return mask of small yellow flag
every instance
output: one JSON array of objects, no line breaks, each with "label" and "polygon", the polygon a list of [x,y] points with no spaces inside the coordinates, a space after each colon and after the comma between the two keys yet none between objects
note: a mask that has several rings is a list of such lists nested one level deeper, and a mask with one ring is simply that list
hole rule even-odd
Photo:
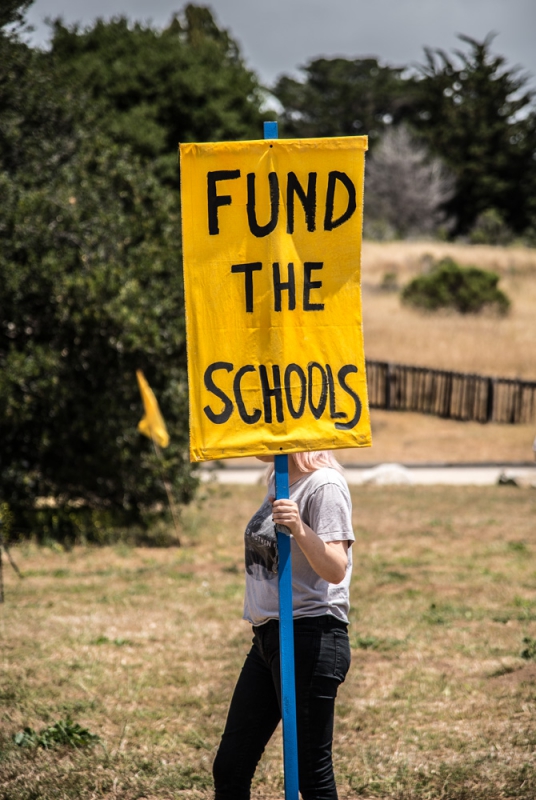
[{"label": "small yellow flag", "polygon": [[147,382],[141,370],[137,370],[136,374],[145,412],[144,416],[138,425],[138,429],[141,433],[150,438],[160,446],[165,449],[169,444],[169,435],[163,418],[160,411],[155,395]]}]

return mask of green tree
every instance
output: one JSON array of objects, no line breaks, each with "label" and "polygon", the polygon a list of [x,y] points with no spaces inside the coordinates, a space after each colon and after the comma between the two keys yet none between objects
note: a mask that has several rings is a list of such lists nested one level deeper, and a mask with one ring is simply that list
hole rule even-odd
[{"label": "green tree", "polygon": [[117,142],[126,144],[166,182],[177,184],[177,142],[235,140],[262,137],[261,91],[256,76],[245,67],[237,45],[227,32],[218,28],[208,8],[188,3],[182,16],[175,15],[167,28],[160,30],[118,17],[108,22],[99,20],[91,28],[67,27],[59,19],[53,23],[51,52],[42,55],[43,60],[54,59],[61,81],[69,88],[75,86],[100,107],[100,125]]},{"label": "green tree", "polygon": [[411,118],[414,128],[434,153],[440,156],[450,168],[456,180],[456,191],[444,208],[456,221],[456,233],[467,233],[481,213],[493,208],[513,230],[520,233],[536,218],[536,112],[533,104],[534,92],[527,88],[528,78],[517,68],[508,68],[504,57],[491,53],[492,35],[488,36],[481,42],[466,36],[459,37],[468,47],[468,52],[456,50],[454,59],[441,50],[426,49],[426,63],[421,67],[416,106]]},{"label": "green tree", "polygon": [[282,75],[273,91],[283,105],[282,119],[284,136],[323,136],[369,134],[372,154],[383,133],[404,122],[411,125],[417,146],[427,145],[429,152],[444,161],[455,181],[455,190],[442,209],[453,222],[452,234],[467,234],[481,214],[491,209],[517,234],[536,228],[536,114],[533,91],[528,88],[528,78],[517,68],[509,68],[504,57],[492,53],[492,35],[480,41],[461,35],[466,51],[456,50],[452,57],[441,50],[425,48],[425,63],[415,70],[380,65],[376,59],[315,59],[305,66],[303,81]]},{"label": "green tree", "polygon": [[404,68],[395,68],[381,65],[376,58],[355,59],[335,58],[321,58],[313,60],[303,67],[304,80],[300,81],[286,76],[280,78],[272,91],[284,107],[281,117],[284,135],[295,137],[315,137],[349,135],[369,135],[372,146],[385,128],[402,120],[412,102],[413,80],[404,75]]},{"label": "green tree", "polygon": [[165,466],[179,500],[188,501],[196,484],[186,457],[187,423],[186,372],[178,197],[143,167],[129,149],[111,141],[108,132],[100,129],[95,112],[79,98],[75,87],[69,90],[57,81],[53,66],[4,29],[0,33],[0,387],[0,493],[14,511],[16,526],[38,496],[52,496],[62,503],[78,498],[96,508],[121,509],[134,518],[165,495],[150,443],[135,430],[142,411],[135,375],[136,368],[143,368],[158,397],[170,431],[171,445],[165,452]]},{"label": "green tree", "polygon": [[33,0],[2,0],[2,4],[0,7],[0,28],[4,29],[4,36],[9,36],[9,25],[14,30],[21,27],[24,23],[24,14],[28,7],[32,4]]}]

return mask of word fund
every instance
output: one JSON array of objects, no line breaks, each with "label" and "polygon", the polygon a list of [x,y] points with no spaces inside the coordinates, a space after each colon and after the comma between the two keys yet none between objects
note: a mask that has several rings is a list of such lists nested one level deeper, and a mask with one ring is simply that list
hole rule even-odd
[{"label": "word fund", "polygon": [[[329,171],[324,207],[323,228],[327,231],[333,230],[349,220],[357,209],[356,188],[348,175],[340,171]],[[302,185],[294,172],[289,172],[286,177],[286,231],[293,234],[295,222],[294,215],[296,198],[300,202],[303,208],[307,230],[313,233],[316,229],[317,195],[317,172],[309,172],[307,180],[307,189]],[[276,172],[270,172],[267,177],[270,202],[270,219],[264,224],[259,224],[256,209],[256,176],[254,172],[246,174],[247,196],[246,213],[250,232],[259,239],[272,233],[278,224],[280,213],[280,181]],[[207,192],[208,226],[210,235],[218,235],[220,231],[219,224],[219,207],[232,205],[232,194],[218,194],[218,183],[241,179],[241,171],[237,169],[209,172],[207,176]],[[334,219],[335,195],[337,184],[345,190],[347,205],[343,212]]]}]

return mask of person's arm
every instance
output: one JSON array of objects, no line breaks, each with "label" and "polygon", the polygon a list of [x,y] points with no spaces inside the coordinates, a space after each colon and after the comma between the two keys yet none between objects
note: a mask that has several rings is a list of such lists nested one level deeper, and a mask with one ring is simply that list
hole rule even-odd
[{"label": "person's arm", "polygon": [[314,571],[323,579],[332,584],[340,584],[345,577],[348,559],[347,555],[348,541],[341,541],[325,542],[306,524],[301,519],[298,506],[294,501],[287,499],[274,500],[275,499],[271,497],[274,524],[281,524],[287,526]]}]

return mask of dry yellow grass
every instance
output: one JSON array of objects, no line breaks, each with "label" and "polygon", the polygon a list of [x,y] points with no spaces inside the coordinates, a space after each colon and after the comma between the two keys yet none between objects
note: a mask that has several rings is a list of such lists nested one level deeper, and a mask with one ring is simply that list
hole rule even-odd
[{"label": "dry yellow grass", "polygon": [[429,462],[440,463],[529,462],[534,463],[532,446],[536,431],[536,425],[490,425],[458,422],[414,413],[371,410],[372,432],[372,447],[365,449],[341,450],[336,455],[343,464],[381,463],[390,462],[416,464]]},{"label": "dry yellow grass", "polygon": [[382,243],[364,240],[362,252],[363,279],[379,283],[386,272],[396,272],[403,281],[412,276],[422,268],[422,259],[427,256],[437,261],[445,257],[450,257],[462,264],[470,264],[497,272],[502,276],[513,275],[536,275],[536,249],[516,246],[503,247],[482,245],[469,245],[431,241],[398,241]]},{"label": "dry yellow grass", "polygon": [[[536,250],[525,248],[508,248],[404,242],[381,244],[365,241],[363,251],[363,309],[366,353],[368,358],[504,377],[520,377],[536,380]],[[454,312],[428,314],[412,310],[401,305],[398,294],[379,291],[384,274],[396,273],[400,286],[427,268],[428,256],[435,260],[448,255],[464,266],[472,264],[485,269],[493,269],[501,275],[501,286],[513,300],[511,313],[502,319],[491,315],[460,315]]]},{"label": "dry yellow grass", "polygon": [[[243,583],[242,528],[262,497],[262,487],[209,487],[207,496],[183,512],[184,549],[77,548],[70,553],[25,545],[13,553],[26,576],[22,582],[7,570],[6,603],[0,610],[0,800],[93,800],[97,798],[209,800],[212,795],[210,771],[232,688],[252,635],[241,618]],[[352,490],[356,537],[351,626],[353,667],[340,693],[334,753],[342,800],[381,798],[388,800],[532,800],[536,795],[534,704],[536,697],[536,651],[535,492],[507,487],[488,488],[369,487]],[[88,751],[19,749],[11,737],[26,724],[38,730],[68,715],[103,738],[103,746]],[[277,735],[263,758],[255,783],[254,800],[281,800],[282,792],[281,740]],[[520,655],[528,647],[534,647],[534,658]]]}]

